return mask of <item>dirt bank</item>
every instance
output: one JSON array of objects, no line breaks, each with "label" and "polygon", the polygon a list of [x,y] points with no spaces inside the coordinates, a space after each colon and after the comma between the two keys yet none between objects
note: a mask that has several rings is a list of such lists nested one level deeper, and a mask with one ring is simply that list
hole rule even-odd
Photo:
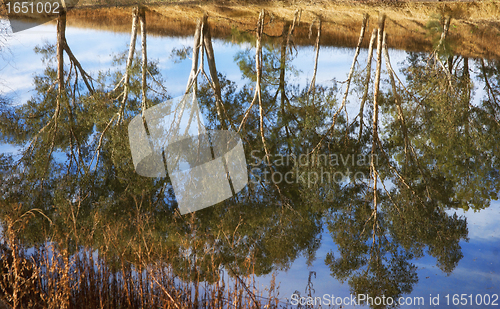
[{"label": "dirt bank", "polygon": [[[255,29],[258,13],[264,8],[267,13],[265,32],[269,40],[281,34],[283,23],[292,21],[296,12],[300,12],[300,23],[297,28],[295,43],[299,45],[308,45],[313,43],[314,37],[309,38],[310,24],[320,17],[323,23],[321,43],[324,46],[333,46],[354,47],[357,42],[363,14],[367,12],[370,16],[368,34],[376,25],[376,21],[379,13],[387,14],[388,46],[411,51],[431,51],[437,34],[431,26],[439,25],[444,16],[451,16],[452,20],[449,34],[450,44],[456,53],[466,57],[500,58],[500,1],[475,2],[465,1],[433,1],[419,2],[415,1],[377,2],[352,1],[348,2],[306,2],[298,1],[291,5],[282,2],[248,3],[244,5],[226,1],[210,2],[188,2],[147,4],[148,31],[154,35],[193,36],[196,20],[206,13],[212,26],[214,37],[235,40],[234,33],[251,32]],[[96,28],[129,33],[131,22],[131,6],[115,7],[93,5],[92,7],[82,7],[69,12],[68,21],[71,26]],[[363,44],[368,45],[368,39]]]}]

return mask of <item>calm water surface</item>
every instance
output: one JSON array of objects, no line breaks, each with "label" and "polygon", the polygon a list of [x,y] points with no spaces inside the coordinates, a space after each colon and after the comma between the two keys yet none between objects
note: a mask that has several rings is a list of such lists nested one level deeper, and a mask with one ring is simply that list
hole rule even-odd
[{"label": "calm water surface", "polygon": [[[130,92],[121,125],[114,118],[99,148],[99,137],[121,106],[120,92],[111,92],[124,73],[131,34],[71,27],[66,28],[66,42],[92,81],[95,92],[92,96],[80,76],[76,84],[74,60],[65,55],[66,93],[61,109],[56,137],[44,131],[31,146],[27,146],[56,112],[55,90],[48,89],[57,80],[56,25],[43,25],[9,36],[2,51],[0,83],[1,96],[9,104],[1,106],[1,199],[40,209],[56,222],[60,203],[81,200],[82,233],[96,210],[113,226],[128,218],[140,199],[155,236],[147,241],[191,257],[194,251],[203,270],[211,253],[218,267],[256,274],[256,287],[264,291],[275,277],[283,304],[293,296],[347,296],[361,294],[412,301],[423,296],[422,308],[432,307],[429,298],[439,295],[442,308],[449,293],[451,308],[453,294],[500,295],[500,206],[497,200],[500,185],[498,140],[500,136],[500,61],[468,58],[451,54],[412,53],[401,50],[388,50],[392,66],[401,83],[395,79],[396,97],[384,60],[382,66],[376,139],[373,130],[373,89],[377,56],[375,46],[366,102],[360,117],[360,108],[366,84],[368,49],[360,49],[345,106],[341,107],[355,48],[320,46],[316,76],[314,72],[316,50],[313,33],[310,46],[283,47],[287,35],[263,41],[262,98],[264,133],[270,166],[262,140],[258,102],[251,108],[241,132],[250,183],[234,197],[190,215],[179,216],[170,178],[144,178],[135,173],[128,142],[126,124],[141,111],[141,47],[139,34],[131,74]],[[223,38],[212,41],[226,115],[221,122],[215,94],[201,73],[198,79],[198,97],[206,128],[238,128],[255,94],[255,35]],[[146,99],[149,107],[184,94],[191,69],[193,37],[150,36],[147,41],[148,67]],[[34,231],[47,229],[44,221],[31,221],[23,238],[28,247],[44,241]],[[94,236],[80,244],[102,249],[104,237]],[[183,262],[174,259],[171,267],[182,269]],[[124,229],[123,241],[134,237]],[[205,72],[212,77],[205,54]],[[340,179],[320,177],[337,173]],[[283,178],[286,173],[291,171],[289,184]],[[99,150],[100,162],[91,161]],[[281,158],[295,158],[284,164]],[[374,174],[377,184],[374,202]],[[360,135],[360,119],[364,126]]]}]

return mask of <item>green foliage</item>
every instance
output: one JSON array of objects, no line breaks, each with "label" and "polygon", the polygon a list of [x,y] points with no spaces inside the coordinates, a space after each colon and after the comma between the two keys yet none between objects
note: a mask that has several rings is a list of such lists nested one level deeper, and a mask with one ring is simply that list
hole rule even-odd
[{"label": "green foliage", "polygon": [[170,57],[174,62],[175,63],[179,63],[184,60],[188,58],[192,55],[192,47],[188,46],[184,46],[181,48],[176,48],[174,47],[171,52]]},{"label": "green foliage", "polygon": [[[453,49],[454,43],[449,34],[449,32],[446,38],[440,47],[439,45],[440,39],[442,34],[444,30],[443,23],[444,25],[445,20],[444,16],[440,15],[431,15],[430,18],[425,26],[427,32],[427,36],[431,38],[432,44],[434,49],[438,48],[437,52],[440,56],[447,57],[453,55]],[[450,25],[449,31],[451,31],[451,28],[456,28]]]}]

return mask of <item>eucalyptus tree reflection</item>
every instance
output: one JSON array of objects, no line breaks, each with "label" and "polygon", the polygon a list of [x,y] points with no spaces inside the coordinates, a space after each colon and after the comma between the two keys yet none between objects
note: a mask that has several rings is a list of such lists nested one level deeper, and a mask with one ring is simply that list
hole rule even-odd
[{"label": "eucalyptus tree reflection", "polygon": [[488,60],[480,59],[475,63],[480,70],[479,77],[480,81],[484,81],[484,88],[486,91],[486,97],[482,101],[483,107],[486,112],[487,117],[489,115],[491,120],[500,126],[499,121],[496,116],[500,113],[500,105],[499,101],[500,93],[500,78],[499,74],[500,70],[500,61],[496,60]]},{"label": "eucalyptus tree reflection", "polygon": [[[12,183],[4,189],[3,200],[8,203],[19,203],[26,210],[38,207],[55,224],[49,228],[47,220],[40,220],[27,228],[32,232],[28,238],[36,242],[42,242],[50,234],[67,235],[67,241],[88,238],[101,238],[105,233],[94,234],[96,226],[89,225],[98,213],[104,221],[108,215],[117,219],[134,200],[133,196],[140,196],[143,190],[158,190],[164,187],[162,183],[139,178],[128,163],[130,155],[127,146],[124,126],[113,124],[120,106],[114,91],[107,91],[109,81],[117,82],[123,74],[104,72],[93,78],[84,71],[67,43],[64,35],[65,15],[63,11],[58,20],[58,42],[56,46],[46,45],[35,49],[47,66],[43,74],[34,78],[36,94],[23,105],[4,107],[1,114],[2,120],[1,131],[3,140],[24,148],[20,159],[11,163],[6,171],[10,176],[3,179],[14,179],[13,175],[19,175],[17,183]],[[127,113],[136,113],[141,107],[141,86],[137,76],[140,71],[140,64],[135,61],[130,70],[134,76],[131,80],[130,108]],[[148,99],[150,105],[158,103],[163,97],[151,95]],[[69,66],[63,63],[62,51],[66,51],[70,59]],[[149,63],[149,72],[154,76],[158,74],[155,64]],[[73,217],[71,227],[63,223],[69,214]],[[116,59],[116,64],[125,59],[123,55]]]},{"label": "eucalyptus tree reflection", "polygon": [[338,248],[338,255],[332,252],[327,257],[325,261],[330,267],[333,276],[342,281],[348,280],[352,293],[376,295],[396,298],[411,292],[414,285],[418,282],[417,267],[413,264],[413,260],[422,257],[425,251],[430,255],[435,257],[441,270],[447,273],[452,271],[463,256],[460,249],[459,240],[466,239],[467,233],[466,221],[455,215],[451,216],[435,203],[421,203],[409,189],[397,187],[386,193],[379,192],[379,209],[376,219],[372,214],[366,195],[372,192],[359,187],[355,187],[348,191],[355,195],[331,212],[327,225]]},{"label": "eucalyptus tree reflection", "polygon": [[[2,140],[24,147],[21,158],[2,157],[2,205],[1,210],[3,219],[13,215],[14,205],[22,205],[21,213],[35,209],[44,214],[33,218],[19,236],[27,244],[42,246],[48,240],[72,254],[84,247],[98,251],[115,271],[134,264],[140,271],[151,263],[171,266],[175,274],[184,280],[215,282],[219,281],[221,265],[235,276],[259,275],[287,267],[302,253],[312,256],[318,247],[321,229],[320,214],[309,210],[300,196],[296,184],[284,188],[260,183],[253,185],[233,199],[187,216],[180,216],[176,210],[175,198],[169,179],[142,178],[135,172],[128,147],[127,126],[129,121],[146,108],[158,104],[169,97],[163,86],[156,62],[146,59],[145,50],[134,52],[138,19],[145,30],[141,10],[134,9],[130,48],[114,58],[114,71],[104,71],[92,76],[84,71],[75,54],[71,54],[69,63],[63,63],[57,52],[60,46],[69,54],[62,26],[66,20],[61,18],[57,46],[46,45],[36,50],[46,65],[45,71],[34,79],[36,93],[23,105],[2,107],[0,125]],[[246,102],[251,102],[252,94],[249,86],[237,91],[234,83],[218,73],[215,64],[216,55],[211,50],[210,25],[205,17],[199,23],[204,26],[194,46],[201,47],[201,60],[207,55],[210,71],[204,82],[199,81],[198,98],[208,112],[209,125],[218,126],[227,121],[228,127],[241,122]],[[269,112],[276,105],[275,92],[285,94],[285,68],[281,66],[274,77],[264,72],[264,78],[274,78],[276,90],[264,85],[261,95],[261,107],[266,117],[264,132],[272,151],[283,147],[282,132],[270,130],[275,120]],[[259,158],[263,156],[260,132],[254,131],[263,115],[259,110],[252,110],[248,119],[257,125],[248,125],[244,132],[247,153],[258,148]],[[217,80],[220,93],[212,91]],[[288,37],[289,31],[281,40],[293,41]],[[143,42],[147,33],[141,31]],[[282,63],[279,57],[273,61]],[[298,119],[294,125],[299,128]]]},{"label": "eucalyptus tree reflection", "polygon": [[[376,166],[376,172],[380,177],[379,188],[374,192],[370,181],[356,180],[344,184],[339,194],[334,196],[333,205],[327,218],[327,226],[338,249],[338,253],[330,252],[325,261],[330,267],[333,276],[341,281],[348,281],[352,293],[359,294],[382,295],[395,298],[411,292],[414,285],[418,282],[417,267],[413,264],[414,260],[423,257],[425,252],[437,259],[437,264],[442,271],[449,273],[454,269],[462,257],[459,241],[467,239],[467,231],[466,220],[455,215],[449,215],[445,210],[456,205],[451,202],[458,190],[429,164],[423,165],[421,157],[408,160],[404,154],[404,141],[401,137],[396,147],[393,141],[381,141],[379,149],[377,153],[380,157]],[[401,122],[395,116],[390,127],[401,130]],[[375,194],[377,207],[372,210],[371,203]],[[410,131],[410,144],[417,132]],[[389,98],[383,98],[381,105],[389,104]],[[392,105],[395,114],[396,106]],[[420,149],[414,152],[420,154]]]},{"label": "eucalyptus tree reflection", "polygon": [[413,261],[427,254],[436,258],[437,265],[444,273],[451,273],[463,256],[459,242],[467,239],[468,234],[466,220],[445,211],[452,208],[477,209],[488,207],[491,199],[496,199],[499,186],[497,137],[499,132],[498,113],[494,100],[497,86],[490,82],[495,65],[490,66],[490,73],[482,61],[476,61],[476,68],[482,71],[477,80],[484,82],[486,95],[478,104],[473,101],[474,85],[471,79],[470,59],[451,55],[445,65],[435,57],[422,54],[409,53],[407,61],[402,69],[407,84],[402,84],[399,77],[397,86],[387,53],[386,58],[392,87],[381,97],[382,112],[388,116],[380,134],[387,137],[380,140],[378,151],[380,158],[377,169],[382,187],[376,191],[378,203],[377,212],[370,208],[370,183],[356,181],[346,185],[341,190],[347,195],[336,195],[333,203],[339,206],[330,208],[327,223],[333,239],[338,246],[338,254],[332,251],[326,260],[335,278],[349,282],[353,293],[398,297],[411,292],[418,279]]},{"label": "eucalyptus tree reflection", "polygon": [[[238,130],[244,140],[247,159],[251,158],[251,184],[233,199],[185,216],[179,216],[169,179],[143,178],[135,172],[128,147],[126,126],[134,116],[168,98],[156,62],[146,59],[145,12],[134,8],[130,48],[115,58],[116,71],[89,75],[83,69],[64,38],[64,18],[60,17],[57,46],[46,45],[37,49],[47,67],[42,75],[35,77],[36,94],[26,103],[15,107],[2,105],[0,129],[2,140],[25,147],[20,159],[4,156],[0,158],[2,178],[0,196],[4,205],[21,205],[24,211],[37,209],[45,215],[31,219],[22,236],[26,243],[44,243],[48,238],[74,253],[84,245],[98,250],[116,270],[125,264],[145,268],[149,263],[168,264],[180,279],[197,282],[218,282],[222,267],[237,277],[267,274],[276,269],[286,269],[302,253],[312,262],[321,239],[322,225],[324,219],[341,255],[331,254],[325,259],[336,279],[349,281],[353,292],[395,297],[410,292],[418,279],[413,261],[427,253],[437,259],[438,266],[445,272],[451,272],[462,257],[459,241],[467,238],[466,220],[444,212],[448,208],[484,208],[499,189],[496,138],[498,134],[498,62],[473,62],[482,70],[488,96],[479,106],[471,104],[474,85],[470,76],[472,61],[456,56],[449,57],[444,71],[437,57],[410,53],[407,66],[403,70],[407,83],[404,87],[391,67],[388,53],[384,54],[391,84],[374,89],[373,113],[385,120],[378,134],[379,124],[374,120],[372,130],[356,131],[342,111],[348,99],[336,103],[337,87],[312,84],[303,88],[287,83],[297,71],[290,63],[299,51],[293,52],[293,32],[300,18],[282,21],[282,34],[274,39],[266,37],[265,12],[258,18],[256,36],[245,36],[256,46],[237,55],[236,60],[247,83],[242,89],[218,71],[210,33],[213,26],[205,16],[199,20],[194,36],[193,63],[187,89],[194,89],[207,115],[209,127]],[[367,70],[354,74],[356,57],[348,77],[352,86],[340,94],[346,99],[350,89],[360,89],[363,105],[369,94],[372,52],[377,38],[377,85],[380,81],[382,52],[386,50],[382,28],[372,33]],[[272,175],[295,173],[290,182],[264,178],[269,169]],[[142,53],[134,52],[139,20],[141,25]],[[273,160],[273,156],[291,156],[291,164],[282,164]],[[0,207],[2,219],[12,215],[13,207]],[[365,15],[356,54],[360,48],[368,19]],[[319,19],[316,46],[319,54],[321,31]],[[68,54],[71,62],[64,66],[62,51]],[[210,72],[203,72],[205,55]],[[307,165],[296,159],[305,154]],[[336,178],[335,173],[352,176]],[[362,124],[364,112],[362,108],[359,115]],[[306,175],[302,181],[297,173]]]},{"label": "eucalyptus tree reflection", "polygon": [[[489,206],[489,199],[496,199],[499,188],[498,179],[498,149],[495,142],[499,135],[498,116],[498,109],[492,108],[490,98],[480,98],[480,104],[474,103],[472,94],[475,87],[470,77],[469,58],[457,59],[451,71],[452,83],[444,77],[445,73],[426,59],[424,55],[410,54],[408,58],[408,67],[403,70],[409,83],[407,87],[409,92],[405,94],[405,112],[408,116],[409,137],[412,142],[413,166],[417,170],[427,166],[435,168],[433,174],[420,173],[423,183],[431,181],[433,177],[441,178],[443,183],[453,188],[455,195],[451,197],[449,204],[455,207],[481,209]],[[397,128],[393,128],[391,132],[396,140],[400,136]]]},{"label": "eucalyptus tree reflection", "polygon": [[[288,117],[295,111],[288,97],[290,92],[286,84],[286,70],[295,70],[288,65],[291,58],[287,44],[293,44],[293,32],[295,21],[284,23],[281,37],[276,42],[262,40],[263,35],[258,33],[255,39],[256,55],[250,49],[238,55],[237,60],[243,75],[250,80],[250,84],[238,90],[233,82],[220,75],[223,104],[226,108],[229,123],[239,128],[245,143],[247,158],[258,158],[253,166],[258,166],[256,174],[249,176],[253,179],[247,191],[239,195],[237,200],[225,205],[229,211],[214,207],[206,212],[216,211],[221,213],[214,217],[222,219],[221,231],[230,228],[224,233],[230,233],[232,229],[244,232],[247,237],[239,239],[237,248],[230,242],[232,250],[225,253],[227,261],[237,261],[251,253],[255,257],[254,261],[255,273],[266,274],[275,267],[286,268],[301,252],[305,252],[311,256],[318,247],[321,228],[319,213],[312,213],[304,206],[305,202],[300,196],[297,183],[273,183],[261,174],[268,169],[270,163],[274,172],[283,175],[293,167],[277,164],[267,159],[264,143],[268,146],[268,154],[288,154],[294,151],[300,151],[300,143],[295,142],[296,135],[290,142],[290,131],[294,129],[293,125],[289,126],[287,135],[287,121],[283,118]],[[214,105],[215,98],[209,95],[209,84],[202,84],[199,93],[201,105],[207,106],[210,125],[217,126],[216,115],[210,107]],[[264,14],[260,13],[259,24],[264,25],[262,21]],[[259,108],[254,106],[254,102],[259,102]],[[245,246],[252,248],[250,252],[246,250]],[[262,56],[258,51],[262,46]],[[300,92],[305,95],[306,88]],[[239,206],[231,204],[237,201]],[[300,126],[298,119],[295,126]],[[261,28],[264,35],[266,30]],[[262,83],[258,82],[261,77]]]}]

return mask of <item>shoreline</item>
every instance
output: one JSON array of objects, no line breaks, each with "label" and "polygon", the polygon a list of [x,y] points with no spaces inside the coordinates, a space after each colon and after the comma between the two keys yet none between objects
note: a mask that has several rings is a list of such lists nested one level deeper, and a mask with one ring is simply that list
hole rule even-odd
[{"label": "shoreline", "polygon": [[[367,33],[371,32],[376,26],[376,21],[380,12],[387,15],[388,46],[396,49],[419,52],[429,52],[433,50],[433,38],[430,34],[428,25],[430,21],[437,21],[444,16],[450,16],[452,20],[449,37],[456,54],[466,57],[477,58],[500,59],[500,23],[500,1],[493,1],[486,3],[455,1],[440,2],[436,0],[431,2],[409,1],[374,5],[374,1],[366,2],[336,2],[335,4],[320,2],[314,5],[300,2],[291,6],[285,6],[281,3],[271,3],[240,5],[225,1],[207,2],[191,1],[161,4],[147,4],[148,32],[153,35],[188,36],[193,35],[197,19],[207,14],[212,25],[212,35],[216,38],[231,39],[233,29],[243,32],[251,32],[255,27],[259,12],[262,8],[268,12],[270,24],[264,30],[270,40],[280,35],[284,22],[292,22],[297,9],[301,11],[300,22],[296,30],[295,44],[300,46],[314,44],[314,38],[309,38],[309,26],[317,18],[321,18],[323,26],[321,42],[321,46],[355,47],[358,40],[363,14],[368,13],[370,17]],[[121,32],[130,32],[131,20],[131,8],[127,6],[108,8],[81,7],[68,12],[68,24],[75,27],[99,29]],[[368,47],[368,39],[364,39],[362,47]]]}]

